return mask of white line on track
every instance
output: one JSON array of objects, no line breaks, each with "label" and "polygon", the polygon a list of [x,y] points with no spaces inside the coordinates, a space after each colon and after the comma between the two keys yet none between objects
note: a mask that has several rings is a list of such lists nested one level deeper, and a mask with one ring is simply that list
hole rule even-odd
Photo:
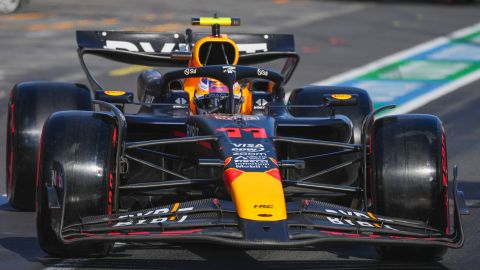
[{"label": "white line on track", "polygon": [[480,70],[479,70],[459,79],[453,80],[452,82],[442,86],[434,90],[405,103],[397,108],[388,113],[390,114],[400,114],[409,112],[421,107],[436,99],[441,97],[475,81],[480,79]]},{"label": "white line on track", "polygon": [[[352,79],[370,72],[382,67],[410,57],[421,52],[449,43],[450,39],[464,36],[470,33],[480,30],[480,23],[458,30],[446,36],[440,37],[394,54],[370,63],[358,68],[353,69],[342,74],[336,75],[321,81],[313,83],[313,85],[331,85]],[[476,71],[462,78],[455,80],[432,91],[424,95],[418,97],[389,112],[389,114],[405,113],[416,109],[440,97],[456,90],[468,84],[480,79],[480,71]]]},{"label": "white line on track", "polygon": [[3,205],[8,203],[7,195],[5,194],[4,194],[0,196],[0,205]]}]

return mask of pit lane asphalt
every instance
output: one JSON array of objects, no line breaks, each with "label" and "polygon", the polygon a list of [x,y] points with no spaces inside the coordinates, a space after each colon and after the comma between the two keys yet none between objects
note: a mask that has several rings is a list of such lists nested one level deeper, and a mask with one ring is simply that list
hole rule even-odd
[{"label": "pit lane asphalt", "polygon": [[[75,52],[74,29],[121,29],[129,27],[176,31],[182,31],[191,16],[207,16],[217,11],[220,15],[241,17],[243,26],[236,31],[264,33],[263,31],[296,34],[297,49],[303,58],[290,84],[291,88],[318,81],[478,22],[480,5],[448,5],[419,1],[388,1],[381,3],[362,1],[238,1],[226,4],[222,1],[173,1],[169,2],[120,0],[86,1],[45,0],[32,2],[20,15],[0,17],[0,128],[0,163],[4,165],[7,92],[15,82],[26,80],[62,80],[81,81],[82,76]],[[134,245],[117,245],[110,256],[102,259],[72,259],[62,260],[49,257],[39,249],[35,236],[33,213],[13,211],[0,196],[0,269],[77,269],[234,269],[238,268],[261,269],[357,269],[378,268],[401,269],[477,269],[480,262],[477,251],[479,247],[480,181],[477,171],[480,149],[477,138],[480,133],[479,81],[428,104],[415,112],[436,114],[443,120],[447,133],[449,165],[458,164],[460,168],[460,186],[465,192],[472,214],[463,218],[467,240],[463,249],[449,251],[442,262],[381,262],[372,247],[364,246],[327,247],[315,250],[272,251],[268,250],[246,251],[216,246]],[[134,91],[134,75],[114,78],[102,75],[105,85],[117,84]],[[0,195],[4,193],[4,170],[0,170]],[[101,62],[97,66],[108,68],[107,63]]]}]

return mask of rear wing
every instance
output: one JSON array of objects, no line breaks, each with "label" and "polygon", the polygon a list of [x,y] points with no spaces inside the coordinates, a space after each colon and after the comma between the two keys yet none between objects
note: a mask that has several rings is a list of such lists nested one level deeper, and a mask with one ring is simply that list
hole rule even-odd
[{"label": "rear wing", "polygon": [[[76,36],[80,61],[83,68],[91,85],[98,90],[102,89],[89,72],[84,61],[84,54],[95,55],[115,61],[130,64],[164,67],[187,67],[191,54],[191,49],[196,42],[211,33],[191,33],[191,45],[187,35],[178,33],[137,32],[123,31],[77,31]],[[280,59],[287,59],[281,71],[285,78],[285,83],[289,80],[299,60],[299,56],[295,52],[294,36],[287,34],[225,34],[237,44],[240,53],[238,65],[252,65]]]}]

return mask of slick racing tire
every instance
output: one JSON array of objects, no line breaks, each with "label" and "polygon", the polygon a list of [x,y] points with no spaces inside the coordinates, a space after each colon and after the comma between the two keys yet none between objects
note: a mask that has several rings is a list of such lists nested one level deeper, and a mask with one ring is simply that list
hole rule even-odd
[{"label": "slick racing tire", "polygon": [[[289,98],[288,105],[320,105],[325,104],[325,96],[336,94],[341,94],[354,95],[358,96],[357,103],[356,105],[344,106],[333,106],[336,114],[344,115],[350,119],[353,125],[353,139],[352,143],[361,144],[362,123],[364,119],[373,109],[372,101],[368,94],[365,90],[357,88],[349,87],[321,86],[307,86],[293,90]],[[331,110],[327,108],[299,108],[291,107],[289,110],[292,115],[296,117],[329,117],[331,113]]]},{"label": "slick racing tire", "polygon": [[[447,234],[449,229],[448,181],[445,134],[441,121],[436,116],[426,115],[398,115],[378,119],[373,125],[371,147],[372,155],[371,196],[373,211],[381,215],[422,221],[427,223],[427,225]],[[385,259],[406,259],[429,260],[442,258],[447,248],[438,247],[379,246],[376,251]]]},{"label": "slick racing tire", "polygon": [[79,84],[50,82],[26,82],[15,85],[11,92],[8,107],[7,133],[6,140],[6,189],[9,202],[12,207],[21,210],[35,210],[35,183],[37,162],[39,143],[41,133],[45,120],[54,112],[66,110],[92,110],[92,102],[90,93],[87,87]]},{"label": "slick racing tire", "polygon": [[45,125],[41,144],[37,193],[37,209],[36,214],[38,242],[41,248],[50,255],[62,257],[80,257],[93,256],[97,257],[106,256],[113,246],[114,242],[98,242],[68,243],[70,234],[74,233],[78,237],[80,233],[79,229],[75,230],[71,229],[62,233],[62,229],[75,224],[80,224],[82,217],[111,214],[112,210],[116,136],[116,129],[114,120],[109,114],[81,111],[66,111],[55,113],[48,119]]}]

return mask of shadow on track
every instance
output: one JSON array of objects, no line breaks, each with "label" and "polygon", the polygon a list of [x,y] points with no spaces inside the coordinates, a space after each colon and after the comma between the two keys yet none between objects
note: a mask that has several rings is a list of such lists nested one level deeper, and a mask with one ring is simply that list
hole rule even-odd
[{"label": "shadow on track", "polygon": [[0,239],[0,246],[7,250],[8,250],[19,255],[27,261],[37,261],[39,257],[45,256],[45,253],[41,251],[38,245],[36,237],[6,237]]},{"label": "shadow on track", "polygon": [[[361,246],[357,249],[353,246],[354,252],[350,247],[343,250],[339,249],[322,249],[321,251],[333,253],[338,258],[360,257],[360,259],[342,260],[327,259],[325,260],[302,260],[301,256],[296,260],[274,260],[264,259],[258,260],[249,255],[250,251],[227,247],[196,245],[184,245],[180,246],[170,245],[157,245],[140,244],[136,245],[127,245],[119,248],[115,248],[114,252],[109,257],[97,259],[70,259],[62,260],[46,257],[38,259],[45,267],[86,269],[84,268],[107,269],[196,269],[200,270],[207,269],[212,270],[219,269],[245,269],[249,270],[264,269],[377,269],[448,269],[437,262],[415,262],[370,260],[372,252],[364,252],[365,247]],[[131,250],[148,251],[153,252],[153,250],[157,251],[161,253],[165,251],[180,250],[186,250],[199,257],[198,259],[192,258],[186,258],[156,259],[154,255],[150,259],[129,258]],[[365,257],[361,255],[370,254]],[[265,251],[266,254],[272,251]]]},{"label": "shadow on track", "polygon": [[460,181],[458,185],[460,190],[464,192],[464,193],[468,208],[480,208],[480,184],[479,182],[471,181]]}]

